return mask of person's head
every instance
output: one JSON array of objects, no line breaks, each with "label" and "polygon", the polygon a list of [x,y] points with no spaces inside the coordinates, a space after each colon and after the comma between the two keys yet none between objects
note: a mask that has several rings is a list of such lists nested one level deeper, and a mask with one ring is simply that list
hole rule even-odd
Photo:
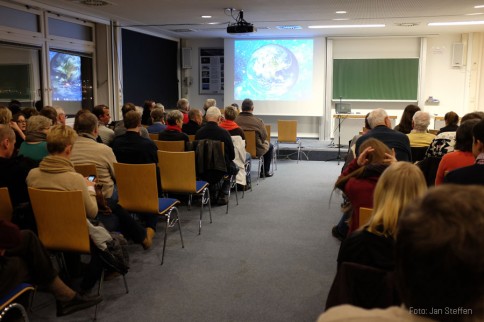
[{"label": "person's head", "polygon": [[391,123],[389,118],[388,115],[384,109],[380,108],[379,108],[370,112],[367,119],[371,129],[373,129],[377,126],[384,125],[388,127],[391,127]]},{"label": "person's head", "polygon": [[0,124],[4,124],[8,125],[12,119],[12,115],[11,110],[4,106],[0,106]]},{"label": "person's head", "polygon": [[199,125],[201,125],[203,121],[203,117],[202,113],[200,109],[190,109],[189,113],[188,114],[189,120],[196,122]]},{"label": "person's head", "polygon": [[448,126],[457,126],[459,121],[459,117],[458,114],[452,111],[448,112],[447,112],[444,117],[445,124]]},{"label": "person's head", "polygon": [[15,133],[11,127],[7,124],[0,124],[0,157],[5,158],[11,158],[14,152],[16,139]]},{"label": "person's head", "polygon": [[208,122],[216,122],[218,123],[221,119],[222,116],[219,108],[214,106],[212,106],[207,109],[205,117]]},{"label": "person's head", "polygon": [[180,99],[179,99],[177,103],[177,109],[182,112],[187,113],[190,109],[190,105],[188,100],[184,98]]},{"label": "person's head", "polygon": [[206,112],[210,107],[215,106],[216,106],[216,100],[214,99],[206,99],[206,100],[203,107],[203,108]]},{"label": "person's head", "polygon": [[123,105],[121,110],[123,118],[124,119],[127,112],[132,111],[136,111],[136,106],[132,103],[128,102]]},{"label": "person's head", "polygon": [[34,106],[37,111],[40,112],[40,110],[43,108],[44,104],[43,106],[43,101],[41,100],[39,100],[35,102]]},{"label": "person's head", "polygon": [[430,114],[427,112],[421,111],[417,111],[413,116],[412,120],[413,128],[415,131],[420,132],[426,132],[428,127],[430,123]]},{"label": "person's head", "polygon": [[97,133],[98,124],[98,120],[96,116],[92,113],[87,110],[83,110],[85,111],[77,114],[75,119],[74,126],[75,131],[79,134],[85,133],[86,134],[96,135]]},{"label": "person's head", "polygon": [[254,105],[252,100],[248,98],[244,99],[241,105],[241,108],[242,112],[252,112],[254,108]]},{"label": "person's head", "polygon": [[381,175],[375,187],[373,198],[373,212],[369,222],[367,230],[372,233],[389,237],[395,237],[398,219],[404,207],[414,202],[418,198],[425,194],[427,187],[426,181],[421,170],[415,165],[411,163],[402,161],[391,164]]},{"label": "person's head", "polygon": [[402,116],[399,125],[399,131],[403,133],[409,133],[412,129],[412,123],[413,117],[416,112],[420,111],[420,108],[416,105],[411,104],[406,106],[402,114]]},{"label": "person's head", "polygon": [[[439,321],[484,321],[484,257],[482,253],[484,246],[484,189],[480,186],[469,186],[446,184],[431,189],[425,196],[409,205],[402,214],[399,222],[395,248],[396,254],[396,280],[403,302],[408,307],[419,308],[428,312],[432,309],[441,309],[441,315],[427,316]],[[472,315],[461,314],[448,314],[446,308],[464,308],[472,311]]]},{"label": "person's head", "polygon": [[456,132],[455,146],[453,147],[457,150],[464,152],[471,152],[473,143],[473,127],[481,120],[477,119],[469,119],[471,120],[464,121],[458,128]]},{"label": "person's head", "polygon": [[9,104],[8,103],[8,107],[12,113],[12,115],[14,115],[21,112],[21,102],[17,100],[11,100]]},{"label": "person's head", "polygon": [[138,130],[141,125],[141,114],[137,111],[129,111],[126,115],[124,119],[124,124],[127,130]]},{"label": "person's head", "polygon": [[371,130],[371,127],[368,121],[368,116],[369,118],[370,113],[367,113],[365,117],[364,123],[365,125],[365,129],[367,130]]},{"label": "person's head", "polygon": [[57,113],[57,123],[60,124],[66,124],[66,118],[67,120],[66,114],[63,108],[58,106],[57,106],[55,107],[54,107]]},{"label": "person's head", "polygon": [[178,126],[177,125],[181,128],[183,124],[183,114],[178,110],[172,110],[167,114],[167,118],[166,120],[168,125],[174,126]]},{"label": "person's head", "polygon": [[57,112],[55,108],[51,106],[45,106],[40,110],[39,114],[48,118],[51,120],[53,125],[57,124]]},{"label": "person's head", "polygon": [[92,113],[96,116],[100,123],[101,123],[104,125],[108,125],[110,121],[111,118],[110,115],[109,107],[103,104],[99,104],[101,105],[96,105],[93,109]]},{"label": "person's head", "polygon": [[461,124],[468,120],[475,119],[480,119],[478,120],[484,119],[483,115],[479,112],[470,112],[472,113],[468,113],[463,116],[460,121]]},{"label": "person's head", "polygon": [[236,108],[232,106],[227,106],[224,110],[224,116],[226,120],[234,121],[238,114]]},{"label": "person's head", "polygon": [[36,115],[31,117],[27,120],[26,134],[27,133],[47,133],[52,125],[52,120],[44,116],[40,115]]},{"label": "person's head", "polygon": [[164,109],[162,108],[156,107],[151,111],[150,115],[154,123],[155,122],[163,122],[164,118]]},{"label": "person's head", "polygon": [[484,120],[481,120],[474,126],[473,131],[473,146],[472,148],[473,154],[476,158],[479,154],[484,153]]},{"label": "person's head", "polygon": [[14,115],[13,116],[12,120],[17,123],[20,129],[24,132],[26,131],[26,123],[27,123],[25,115],[21,112]]},{"label": "person's head", "polygon": [[146,111],[144,110],[151,111],[154,107],[155,109],[155,103],[156,105],[155,101],[151,100],[145,100],[143,106],[143,110]]},{"label": "person's head", "polygon": [[71,127],[64,125],[60,124],[52,126],[52,127],[47,135],[47,149],[50,154],[54,155],[58,155],[60,154],[69,157],[74,143],[77,137],[76,132]]},{"label": "person's head", "polygon": [[27,107],[23,109],[22,112],[24,115],[26,119],[28,119],[32,116],[34,115],[38,115],[39,113],[35,108],[29,107]]}]

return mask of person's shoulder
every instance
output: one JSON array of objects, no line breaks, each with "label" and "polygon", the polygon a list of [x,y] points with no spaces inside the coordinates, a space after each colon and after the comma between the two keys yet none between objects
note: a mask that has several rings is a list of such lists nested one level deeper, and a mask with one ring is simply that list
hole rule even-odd
[{"label": "person's shoulder", "polygon": [[402,307],[394,306],[384,309],[365,309],[349,305],[342,305],[331,308],[320,316],[317,321],[321,322],[355,321],[362,322],[370,321],[375,322],[391,322],[395,321],[403,322],[407,321],[422,322],[430,322],[435,320],[429,319],[412,314],[407,310]]}]

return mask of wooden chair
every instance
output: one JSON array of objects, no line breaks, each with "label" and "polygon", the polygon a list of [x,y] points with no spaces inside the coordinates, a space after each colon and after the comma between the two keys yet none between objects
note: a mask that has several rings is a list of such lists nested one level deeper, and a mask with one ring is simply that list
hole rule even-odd
[{"label": "wooden chair", "polygon": [[188,135],[189,139],[189,142],[193,142],[195,139],[195,135]]},{"label": "wooden chair", "polygon": [[9,192],[7,187],[3,187],[1,188],[0,189],[0,219],[6,220],[7,221],[11,221],[13,213],[13,208],[10,197]]},{"label": "wooden chair", "polygon": [[166,198],[159,198],[157,183],[156,164],[132,164],[114,163],[118,189],[119,204],[129,212],[138,213],[147,213],[156,214],[164,217],[166,222],[161,265],[163,264],[167,238],[168,227],[173,227],[177,222],[181,240],[182,248],[184,248],[183,238],[178,210],[176,206],[180,202],[176,199]]},{"label": "wooden chair", "polygon": [[195,151],[179,152],[174,152],[162,151],[158,150],[158,165],[163,193],[187,194],[189,197],[188,204],[189,210],[191,205],[193,195],[201,196],[201,201],[199,225],[199,234],[201,233],[201,229],[203,209],[203,205],[208,205],[210,219],[210,223],[212,223],[211,205],[209,189],[208,188],[209,184],[204,181],[196,181],[195,156]]},{"label": "wooden chair", "polygon": [[150,139],[154,141],[157,140],[158,140],[159,134],[160,133],[149,133],[149,135]]},{"label": "wooden chair", "polygon": [[246,151],[250,154],[252,159],[258,160],[257,177],[256,185],[257,184],[258,186],[260,175],[262,172],[265,177],[264,166],[264,160],[263,156],[257,156],[256,143],[256,132],[254,131],[244,131],[246,143]]},{"label": "wooden chair", "polygon": [[96,179],[97,177],[97,169],[95,165],[96,164],[76,164],[75,163],[74,168],[76,172],[81,174],[83,177],[87,177],[91,175],[96,175]]},{"label": "wooden chair", "polygon": [[360,207],[359,214],[359,227],[366,225],[369,221],[372,215],[372,213],[373,209],[371,208]]},{"label": "wooden chair", "polygon": [[283,143],[286,144],[291,143],[297,145],[297,163],[300,159],[301,145],[301,141],[297,137],[297,120],[278,120],[278,130],[277,149],[277,153],[279,153],[279,143]]},{"label": "wooden chair", "polygon": [[154,141],[160,151],[180,152],[184,152],[185,150],[185,141],[164,141],[156,140]]},{"label": "wooden chair", "polygon": [[[25,295],[29,293],[33,294],[32,292],[36,289],[31,285],[27,283],[21,283],[11,290],[4,296],[0,300],[0,321],[5,317],[9,321],[9,316],[8,312],[11,310],[19,310],[22,317],[22,321],[29,321],[27,311],[25,308],[18,300]],[[31,297],[28,302],[31,303]]]}]

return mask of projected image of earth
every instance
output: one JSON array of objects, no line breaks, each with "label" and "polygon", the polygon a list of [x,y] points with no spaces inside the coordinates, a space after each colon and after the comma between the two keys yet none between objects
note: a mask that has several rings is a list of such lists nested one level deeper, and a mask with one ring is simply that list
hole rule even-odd
[{"label": "projected image of earth", "polygon": [[235,66],[234,99],[239,100],[249,97],[255,100],[290,100],[307,99],[312,91],[312,76],[313,68],[312,64],[313,46],[312,40],[304,39],[297,40],[271,40],[235,41]]},{"label": "projected image of earth", "polygon": [[80,69],[81,61],[80,56],[72,55],[58,52],[50,51],[50,66],[51,82],[53,89],[53,101],[81,101],[82,97],[81,78],[81,67]]}]

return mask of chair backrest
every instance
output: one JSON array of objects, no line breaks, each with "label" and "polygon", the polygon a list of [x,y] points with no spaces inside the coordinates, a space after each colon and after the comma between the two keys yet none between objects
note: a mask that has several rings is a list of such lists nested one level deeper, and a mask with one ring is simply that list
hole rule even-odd
[{"label": "chair backrest", "polygon": [[373,209],[371,208],[360,207],[359,214],[359,227],[366,225],[369,221],[372,215],[372,213]]},{"label": "chair backrest", "polygon": [[432,134],[437,135],[439,131],[440,130],[434,129],[428,129],[428,132]]},{"label": "chair backrest", "polygon": [[158,203],[158,190],[157,183],[156,164],[136,164],[114,163],[114,167],[116,175],[116,179],[118,191],[119,203],[122,207],[131,212],[148,213],[158,214],[159,210]]},{"label": "chair backrest", "polygon": [[90,253],[90,248],[89,235],[82,191],[63,191],[39,189],[29,187],[28,189],[31,203],[37,225],[39,238],[45,247],[52,250],[63,251],[69,251],[85,253]]},{"label": "chair backrest", "polygon": [[189,142],[193,142],[195,139],[195,135],[188,135],[189,139]]},{"label": "chair backrest", "polygon": [[422,160],[425,158],[425,154],[428,149],[428,147],[411,147],[412,162],[414,162],[414,163]]},{"label": "chair backrest", "polygon": [[12,216],[13,212],[13,208],[10,197],[9,192],[7,187],[4,187],[0,188],[0,219],[6,220],[7,221],[11,221]]},{"label": "chair backrest", "polygon": [[254,131],[244,131],[246,143],[246,151],[250,154],[252,158],[256,158],[257,157],[256,142],[256,132]]},{"label": "chair backrest", "polygon": [[159,133],[149,133],[149,135],[150,139],[154,141],[154,140],[158,140]]},{"label": "chair backrest", "polygon": [[157,146],[158,150],[164,151],[177,152],[184,152],[185,150],[185,141],[164,141],[156,140],[154,141]]},{"label": "chair backrest", "polygon": [[164,192],[183,193],[196,193],[196,180],[195,157],[195,151],[179,152],[171,152],[158,150],[158,164],[162,189]]},{"label": "chair backrest", "polygon": [[281,142],[296,142],[297,140],[297,120],[278,120],[278,141]]},{"label": "chair backrest", "polygon": [[272,137],[271,136],[271,125],[267,124],[265,126],[268,138]]},{"label": "chair backrest", "polygon": [[75,164],[74,167],[75,171],[85,177],[87,177],[91,175],[96,175],[97,178],[97,170],[95,165],[93,164]]}]

